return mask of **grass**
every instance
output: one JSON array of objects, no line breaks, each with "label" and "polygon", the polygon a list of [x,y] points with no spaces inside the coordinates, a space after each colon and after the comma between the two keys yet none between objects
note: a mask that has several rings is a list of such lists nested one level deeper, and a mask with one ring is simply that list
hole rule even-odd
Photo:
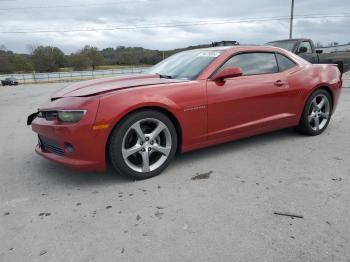
[{"label": "grass", "polygon": [[[150,65],[101,65],[96,67],[95,70],[103,70],[120,69],[124,68],[139,67],[150,67]],[[59,68],[59,72],[66,72],[77,71],[70,67]],[[80,70],[83,71],[90,71],[93,69],[86,69],[84,70]]]},{"label": "grass", "polygon": [[98,66],[97,65],[96,70],[102,70],[119,69],[123,68],[138,67],[148,67],[151,65],[100,65],[102,66]]}]

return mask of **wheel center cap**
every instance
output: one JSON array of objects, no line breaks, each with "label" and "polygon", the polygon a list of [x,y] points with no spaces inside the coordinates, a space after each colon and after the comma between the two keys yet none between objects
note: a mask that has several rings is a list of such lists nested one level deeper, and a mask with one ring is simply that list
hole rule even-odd
[{"label": "wheel center cap", "polygon": [[152,146],[149,141],[145,141],[142,146],[143,148],[147,149],[151,147],[152,147]]}]

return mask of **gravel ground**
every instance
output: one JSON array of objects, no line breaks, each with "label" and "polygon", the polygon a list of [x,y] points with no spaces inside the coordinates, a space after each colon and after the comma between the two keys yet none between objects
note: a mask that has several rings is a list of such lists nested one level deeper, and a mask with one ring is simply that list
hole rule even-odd
[{"label": "gravel ground", "polygon": [[[32,112],[63,84],[49,84],[0,88],[0,154],[0,261],[201,261],[349,261],[350,249],[350,89],[343,89],[340,103],[328,129],[319,137],[306,137],[298,134],[289,129],[205,149],[178,156],[170,167],[160,176],[144,181],[135,182],[109,173],[79,173],[45,160],[34,153],[36,138],[29,127],[25,126],[26,116]],[[302,215],[303,219],[274,215],[276,211]]]}]

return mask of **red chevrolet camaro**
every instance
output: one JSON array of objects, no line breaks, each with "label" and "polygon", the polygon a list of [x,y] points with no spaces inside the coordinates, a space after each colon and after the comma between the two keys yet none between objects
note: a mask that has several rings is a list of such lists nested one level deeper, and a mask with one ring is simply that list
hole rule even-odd
[{"label": "red chevrolet camaro", "polygon": [[177,152],[184,152],[279,129],[296,126],[303,133],[309,135],[318,135],[325,130],[335,109],[339,97],[342,84],[340,73],[335,65],[313,65],[299,57],[285,50],[273,47],[255,46],[236,46],[201,49],[182,52],[169,57],[153,67],[146,74],[99,79],[70,85],[53,95],[50,102],[28,117],[28,123],[38,135],[39,141],[36,149],[37,153],[49,159],[80,170],[95,171],[105,171],[108,162],[118,172],[137,179],[148,178],[159,174],[166,168]]}]

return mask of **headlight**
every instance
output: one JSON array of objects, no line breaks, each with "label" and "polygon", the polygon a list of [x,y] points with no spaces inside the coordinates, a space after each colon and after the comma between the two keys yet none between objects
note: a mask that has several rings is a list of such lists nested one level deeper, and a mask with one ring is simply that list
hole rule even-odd
[{"label": "headlight", "polygon": [[86,110],[63,110],[56,112],[58,113],[57,116],[59,121],[64,122],[75,123],[81,120],[82,117],[86,114]]}]

